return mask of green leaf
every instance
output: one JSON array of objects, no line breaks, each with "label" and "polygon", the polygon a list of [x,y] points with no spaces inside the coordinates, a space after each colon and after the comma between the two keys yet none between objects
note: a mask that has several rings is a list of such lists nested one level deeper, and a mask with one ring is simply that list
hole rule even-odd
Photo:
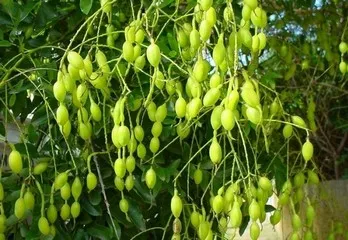
[{"label": "green leaf", "polygon": [[[116,238],[119,239],[123,239],[121,238],[122,234],[121,228],[117,220],[115,219],[113,219],[114,224],[116,228]],[[108,216],[107,221],[110,227],[112,227],[112,225],[111,220]]]},{"label": "green leaf", "polygon": [[23,8],[21,12],[20,10],[20,18],[19,20],[20,22],[24,20],[33,9],[40,4],[40,2],[36,2],[36,3],[33,1],[28,1],[26,5]]},{"label": "green leaf", "polygon": [[239,235],[242,236],[246,229],[249,223],[250,219],[250,218],[249,216],[245,216],[244,218],[243,216],[241,227],[240,225],[239,231]]},{"label": "green leaf", "polygon": [[139,177],[135,176],[135,182],[134,189],[137,194],[146,202],[149,203],[153,203],[155,201],[154,197],[148,190],[145,185],[140,183],[141,179],[140,181]]},{"label": "green leaf", "polygon": [[95,206],[96,205],[100,204],[101,200],[101,193],[98,191],[92,191],[88,194],[88,198],[91,204]]},{"label": "green leaf", "polygon": [[0,47],[10,47],[12,45],[11,42],[10,42],[6,40],[0,40]]},{"label": "green leaf", "polygon": [[163,8],[174,2],[174,0],[165,0],[160,2],[162,3],[159,5],[159,8]]},{"label": "green leaf", "polygon": [[[168,32],[167,35],[167,39],[165,40],[167,40],[171,50],[172,50],[176,53],[178,52],[178,44],[176,39],[173,35],[173,34]],[[171,53],[173,51],[169,52]]]},{"label": "green leaf", "polygon": [[88,236],[86,232],[82,229],[79,229],[74,236],[74,239],[77,240],[83,240],[88,238]]},{"label": "green leaf", "polygon": [[139,206],[139,203],[138,203],[131,199],[128,199],[128,201],[130,205],[128,214],[132,222],[136,225],[139,230],[143,231],[146,229],[145,220],[142,214],[142,212]]},{"label": "green leaf", "polygon": [[83,209],[91,215],[94,216],[100,216],[102,215],[102,211],[100,207],[101,206],[92,206],[89,202],[89,201],[84,200],[86,201],[81,201],[81,205]]},{"label": "green leaf", "polygon": [[27,129],[28,134],[28,138],[29,142],[33,143],[35,144],[39,137],[37,129],[31,124],[30,124]]},{"label": "green leaf", "polygon": [[265,211],[268,212],[272,212],[277,209],[273,206],[271,205],[265,205]]},{"label": "green leaf", "polygon": [[87,229],[87,233],[94,237],[105,240],[110,239],[111,239],[112,235],[112,233],[109,228],[103,226],[98,224],[93,224],[93,226],[88,228]]},{"label": "green leaf", "polygon": [[80,0],[80,8],[83,13],[87,15],[89,13],[93,3],[93,0]]},{"label": "green leaf", "polygon": [[275,174],[276,189],[278,193],[280,192],[282,187],[286,180],[287,172],[286,166],[281,160],[279,157],[277,157],[274,162],[273,166],[274,176]]},{"label": "green leaf", "polygon": [[5,132],[6,134],[4,125],[1,121],[0,123],[0,135],[5,136]]}]

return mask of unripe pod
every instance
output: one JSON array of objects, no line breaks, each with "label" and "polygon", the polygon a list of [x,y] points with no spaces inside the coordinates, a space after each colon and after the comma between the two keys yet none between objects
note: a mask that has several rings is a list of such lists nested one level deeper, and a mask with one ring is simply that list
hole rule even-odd
[{"label": "unripe pod", "polygon": [[155,86],[159,89],[163,89],[163,88],[165,84],[164,76],[162,72],[158,70],[156,71],[155,72],[153,76],[155,82]]},{"label": "unripe pod", "polygon": [[139,145],[137,147],[137,155],[140,159],[144,159],[144,158],[146,155],[146,148],[143,143],[139,143]]},{"label": "unripe pod", "polygon": [[258,184],[260,188],[267,192],[272,190],[272,184],[270,180],[266,177],[260,177],[259,180]]},{"label": "unripe pod", "polygon": [[207,239],[210,229],[210,225],[208,221],[202,220],[200,223],[198,230],[198,235],[200,239]]},{"label": "unripe pod", "polygon": [[221,147],[216,138],[214,138],[211,145],[210,144],[209,153],[210,158],[213,163],[214,164],[219,164],[222,158],[222,151]]},{"label": "unripe pod", "polygon": [[71,194],[70,184],[67,181],[64,186],[60,189],[61,196],[63,200],[68,200],[70,198]]},{"label": "unripe pod", "polygon": [[79,177],[75,177],[75,178],[71,186],[71,192],[75,200],[76,202],[81,195],[82,191],[82,184]]},{"label": "unripe pod", "polygon": [[294,177],[294,186],[298,188],[302,187],[304,185],[305,181],[305,175],[301,172],[297,173]]},{"label": "unripe pod", "polygon": [[216,88],[213,88],[209,90],[208,91],[205,95],[203,99],[203,104],[205,107],[209,107],[214,105],[219,99],[220,95],[220,89]]},{"label": "unripe pod", "polygon": [[136,58],[134,64],[135,72],[138,72],[143,69],[146,63],[145,55],[144,54]]},{"label": "unripe pod", "polygon": [[207,20],[203,20],[200,25],[199,29],[200,37],[203,42],[206,42],[210,37],[212,29],[212,27],[208,21]]},{"label": "unripe pod", "polygon": [[119,178],[123,178],[125,176],[126,172],[126,164],[124,159],[123,158],[119,158],[115,161],[114,165],[114,169],[116,176],[121,177]]},{"label": "unripe pod", "polygon": [[62,188],[66,183],[68,179],[68,174],[67,172],[63,172],[59,174],[58,174],[55,179],[54,184],[55,189],[58,190]]},{"label": "unripe pod", "polygon": [[177,41],[179,44],[181,48],[186,48],[188,45],[189,41],[188,37],[185,32],[184,30],[179,30],[177,33]]},{"label": "unripe pod", "polygon": [[135,34],[135,42],[137,42],[139,44],[143,43],[145,37],[145,33],[143,29],[138,29]]},{"label": "unripe pod", "polygon": [[89,92],[89,91],[85,83],[81,83],[77,88],[76,91],[76,95],[78,102],[82,105],[84,105],[87,99]]},{"label": "unripe pod", "polygon": [[131,155],[127,157],[126,160],[126,168],[129,173],[132,173],[134,171],[135,167],[135,159],[133,155]]},{"label": "unripe pod", "polygon": [[224,198],[220,195],[218,195],[214,197],[213,202],[213,209],[216,214],[218,214],[222,212],[224,205]]},{"label": "unripe pod", "polygon": [[60,215],[62,219],[63,221],[64,219],[64,221],[68,219],[70,215],[70,207],[66,202],[62,207],[60,211]]},{"label": "unripe pod", "polygon": [[190,34],[190,43],[191,47],[193,50],[197,50],[199,48],[200,44],[200,34],[198,30],[194,29],[193,29]]},{"label": "unripe pod", "polygon": [[341,61],[339,65],[339,69],[342,74],[345,74],[348,70],[348,65],[345,63],[347,62]]},{"label": "unripe pod", "polygon": [[220,128],[221,124],[221,115],[223,111],[224,110],[222,106],[217,106],[213,109],[210,120],[211,125],[214,130],[218,130]]},{"label": "unripe pod", "polygon": [[62,102],[64,101],[66,94],[66,90],[64,84],[65,83],[61,80],[57,80],[53,86],[53,90],[54,96],[55,97],[57,101]]},{"label": "unripe pod", "polygon": [[178,118],[182,118],[185,117],[186,111],[186,104],[187,106],[185,99],[183,97],[179,97],[176,101],[175,106],[175,111]]},{"label": "unripe pod", "polygon": [[56,115],[57,119],[57,123],[62,126],[68,121],[69,117],[69,113],[65,105],[61,103],[59,107],[57,109]]},{"label": "unripe pod", "polygon": [[244,0],[243,3],[247,5],[252,9],[250,10],[253,10],[257,7],[258,3],[258,1],[256,0]]},{"label": "unripe pod", "polygon": [[318,176],[317,173],[313,172],[315,171],[309,170],[308,171],[308,183],[313,184],[317,184],[315,185],[319,184],[319,180],[320,181]]},{"label": "unripe pod", "polygon": [[307,126],[305,122],[301,117],[297,116],[292,116],[291,118],[293,123],[296,125],[297,125],[303,128],[306,128]]},{"label": "unripe pod", "polygon": [[251,9],[248,5],[244,5],[242,9],[242,18],[246,21],[250,20],[251,15],[251,11],[252,11]]},{"label": "unripe pod", "polygon": [[216,88],[222,83],[222,80],[220,75],[216,73],[212,75],[210,79],[210,83],[209,84],[211,89]]},{"label": "unripe pod", "polygon": [[255,221],[260,217],[261,213],[261,211],[259,203],[258,203],[254,198],[249,206],[249,212],[250,218],[254,221]]},{"label": "unripe pod", "polygon": [[307,206],[306,211],[306,222],[308,227],[310,227],[314,224],[313,223],[315,216],[315,210],[313,206],[312,205],[308,205],[310,206]]},{"label": "unripe pod", "polygon": [[348,53],[348,44],[345,42],[341,42],[339,45],[339,50],[341,53],[342,54],[346,53],[347,51]]},{"label": "unripe pod", "polygon": [[38,222],[38,227],[40,231],[43,235],[49,235],[50,231],[50,228],[47,218],[42,216],[42,218],[41,216]]},{"label": "unripe pod", "polygon": [[250,238],[253,240],[257,240],[259,237],[260,233],[261,229],[260,231],[260,226],[256,223],[258,222],[253,221],[250,227]]},{"label": "unripe pod", "polygon": [[151,122],[152,120],[152,122],[156,121],[156,116],[155,118],[157,107],[155,103],[151,101],[148,105],[146,109],[147,109],[148,116]]},{"label": "unripe pod", "polygon": [[302,218],[298,217],[300,216],[295,213],[292,217],[292,221],[291,219],[293,230],[296,231],[300,230],[301,226],[302,226],[301,219]]},{"label": "unripe pod", "polygon": [[190,133],[190,127],[185,124],[187,123],[182,122],[178,124],[176,130],[177,134],[181,139],[185,139]]},{"label": "unripe pod", "polygon": [[12,172],[18,174],[22,171],[23,167],[23,164],[21,154],[16,150],[12,150],[8,157],[8,163],[10,168]]},{"label": "unripe pod", "polygon": [[262,9],[258,7],[253,11],[251,13],[251,20],[254,25],[258,27],[262,28],[266,27],[267,23],[267,16],[266,12]]},{"label": "unripe pod", "polygon": [[286,124],[283,129],[283,135],[285,139],[286,137],[286,139],[291,137],[292,133],[293,133],[293,129],[292,125],[288,124]]},{"label": "unripe pod", "polygon": [[259,110],[255,108],[251,107],[248,107],[246,111],[246,113],[248,120],[257,125],[258,124],[262,121],[261,114]]},{"label": "unripe pod", "polygon": [[151,152],[154,153],[158,152],[160,146],[160,142],[158,137],[153,137],[153,139],[152,137],[150,141],[150,145],[149,147]]},{"label": "unripe pod", "polygon": [[167,110],[166,103],[165,103],[161,105],[157,108],[155,115],[155,117],[156,121],[163,122],[167,115]]},{"label": "unripe pod", "polygon": [[14,210],[14,214],[17,218],[18,219],[22,219],[24,217],[25,213],[25,204],[24,199],[20,197],[20,198],[17,199],[15,203]]},{"label": "unripe pod", "polygon": [[87,176],[87,187],[89,191],[92,191],[97,185],[97,181],[98,183],[96,175],[92,172],[89,172]]},{"label": "unripe pod", "polygon": [[148,47],[146,53],[147,58],[150,64],[154,67],[158,67],[160,60],[161,62],[161,56],[160,49],[153,41]]},{"label": "unripe pod", "polygon": [[144,137],[144,131],[142,127],[143,126],[137,125],[134,129],[134,135],[137,141],[138,140],[140,142],[142,142]]},{"label": "unripe pod", "polygon": [[191,213],[190,220],[191,224],[195,227],[194,228],[198,229],[198,228],[200,224],[200,214],[198,212],[194,211]]},{"label": "unripe pod", "polygon": [[[80,79],[80,71],[86,71],[83,69],[80,70],[76,68],[72,65],[70,63],[68,66],[68,73],[70,74],[67,74],[71,77],[70,81],[72,81],[72,83],[75,81]],[[66,90],[67,90],[71,91],[72,89],[67,87]]]},{"label": "unripe pod", "polygon": [[124,125],[119,127],[117,132],[118,134],[118,141],[121,146],[122,147],[126,146],[129,143],[130,139],[130,132],[128,127]]},{"label": "unripe pod", "polygon": [[241,95],[243,99],[246,103],[247,104],[251,107],[255,108],[260,104],[260,100],[258,95],[257,94],[253,89],[249,88],[244,88],[242,91]]},{"label": "unripe pod", "polygon": [[171,208],[172,214],[173,214],[175,218],[179,218],[182,211],[182,207],[183,207],[181,198],[178,195],[177,190],[175,190],[174,193],[174,195],[171,200]]},{"label": "unripe pod", "polygon": [[122,51],[124,59],[128,62],[133,62],[134,58],[134,48],[131,42],[127,41],[126,40],[123,44],[122,49],[124,51]]},{"label": "unripe pod", "polygon": [[215,46],[213,50],[213,58],[216,65],[219,66],[221,65],[225,58],[226,49],[225,48],[222,41],[221,42],[219,38],[219,41]]},{"label": "unripe pod", "polygon": [[279,223],[281,219],[281,214],[282,214],[281,210],[277,209],[276,209],[273,214],[270,218],[270,221],[273,226]]},{"label": "unripe pod", "polygon": [[83,69],[84,67],[84,62],[82,57],[81,56],[81,55],[74,51],[69,51],[67,57],[68,60],[70,64],[72,64],[75,68],[79,69]]},{"label": "unripe pod", "polygon": [[306,161],[310,160],[312,158],[314,149],[313,148],[313,144],[307,139],[305,143],[303,144],[302,149],[302,155],[305,160]]},{"label": "unripe pod", "polygon": [[48,220],[52,225],[56,220],[57,218],[57,210],[54,204],[50,204],[48,208],[47,207],[47,212],[46,212]]},{"label": "unripe pod", "polygon": [[230,223],[232,228],[236,228],[240,227],[240,226],[242,222],[242,213],[238,201],[234,201],[232,208],[230,212]]},{"label": "unripe pod", "polygon": [[129,174],[131,175],[128,175],[125,181],[125,186],[128,192],[129,191],[132,189],[133,189],[134,185],[134,179],[133,175]]},{"label": "unripe pod", "polygon": [[73,218],[77,218],[80,214],[81,210],[80,203],[76,201],[71,205],[71,215]]},{"label": "unripe pod", "polygon": [[239,100],[239,94],[237,90],[233,90],[225,99],[225,108],[232,110],[235,110],[238,104]]},{"label": "unripe pod", "polygon": [[187,118],[190,120],[198,116],[199,113],[202,106],[202,102],[200,98],[196,97],[197,98],[193,98],[188,104],[186,109],[187,114]]},{"label": "unripe pod", "polygon": [[203,178],[203,174],[201,169],[196,169],[193,176],[195,184],[197,184],[197,185],[201,183]]},{"label": "unripe pod", "polygon": [[153,136],[158,138],[161,135],[163,127],[161,122],[157,121],[153,124],[151,131],[151,132]]},{"label": "unripe pod", "polygon": [[152,167],[148,170],[147,171],[145,177],[146,185],[147,185],[149,189],[153,189],[154,185],[155,187],[156,181],[156,174]]},{"label": "unripe pod", "polygon": [[200,6],[203,11],[207,11],[212,5],[213,4],[213,0],[200,0]]},{"label": "unripe pod", "polygon": [[259,49],[262,50],[266,47],[267,40],[266,35],[262,32],[257,35],[259,39]]},{"label": "unripe pod", "polygon": [[221,114],[221,123],[225,130],[229,131],[233,129],[235,125],[235,121],[233,111],[230,109],[225,109]]},{"label": "unripe pod", "polygon": [[48,166],[48,162],[41,162],[39,163],[34,167],[33,172],[34,175],[39,175],[43,173],[45,170],[46,172],[46,170]]},{"label": "unripe pod", "polygon": [[23,197],[24,199],[26,209],[33,210],[35,203],[35,198],[32,192],[28,189],[29,190],[25,193]]},{"label": "unripe pod", "polygon": [[101,119],[102,115],[100,107],[93,101],[91,101],[90,109],[91,115],[94,121],[99,122]]},{"label": "unripe pod", "polygon": [[260,41],[258,36],[256,35],[255,34],[252,38],[252,51],[254,52],[258,52],[260,48]]}]

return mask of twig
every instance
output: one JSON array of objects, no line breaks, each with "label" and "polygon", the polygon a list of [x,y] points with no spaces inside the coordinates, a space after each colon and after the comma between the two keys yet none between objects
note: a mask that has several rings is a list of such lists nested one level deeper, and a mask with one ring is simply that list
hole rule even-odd
[{"label": "twig", "polygon": [[[113,219],[112,216],[110,209],[110,205],[107,198],[105,190],[105,188],[102,177],[100,170],[99,165],[97,161],[97,155],[94,155],[93,158],[93,160],[95,164],[97,171],[100,184],[102,193],[103,195],[105,205],[112,224],[113,229],[115,232],[117,239],[121,239],[120,238],[118,235],[116,227]],[[93,147],[92,148],[93,150]]]},{"label": "twig", "polygon": [[343,149],[348,138],[348,133],[346,132],[341,140],[339,145],[336,151],[335,162],[334,160],[335,172],[335,177],[337,181],[339,178],[339,174],[340,176],[339,171],[340,173],[339,168],[339,164],[337,162],[338,159],[340,154]]}]

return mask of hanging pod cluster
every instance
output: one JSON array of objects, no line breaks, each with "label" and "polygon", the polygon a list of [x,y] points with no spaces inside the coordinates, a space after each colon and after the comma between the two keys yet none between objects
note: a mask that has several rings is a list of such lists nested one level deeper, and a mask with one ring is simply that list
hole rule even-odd
[{"label": "hanging pod cluster", "polygon": [[[77,35],[85,29],[84,39],[93,34],[92,38],[80,43],[72,40],[60,61],[56,80],[51,88],[58,107],[52,111],[69,156],[64,164],[54,162],[55,179],[45,186],[51,186],[49,201],[45,201],[45,196],[39,182],[39,176],[51,169],[49,162],[41,161],[32,164],[28,153],[21,152],[14,147],[8,157],[9,173],[21,176],[27,166],[41,196],[41,208],[38,229],[44,235],[55,235],[58,219],[64,223],[77,219],[85,209],[81,208],[82,199],[101,190],[105,199],[110,195],[103,181],[111,177],[113,199],[117,200],[117,208],[128,221],[134,221],[133,207],[142,208],[150,201],[156,206],[168,207],[172,216],[172,239],[178,240],[185,237],[210,240],[227,235],[229,226],[234,230],[240,229],[246,220],[250,221],[250,240],[258,239],[266,218],[267,202],[275,192],[271,164],[275,161],[286,169],[303,169],[286,174],[287,180],[278,195],[278,203],[270,219],[273,226],[280,223],[284,206],[290,206],[294,240],[304,229],[309,237],[312,233],[316,207],[303,191],[304,183],[318,185],[319,178],[312,162],[314,151],[306,121],[302,117],[285,112],[279,95],[260,80],[262,71],[247,71],[242,67],[241,52],[256,61],[266,47],[267,14],[258,0],[242,0],[241,15],[236,17],[237,12],[230,1],[199,0],[183,17],[175,18],[164,15],[155,3],[149,7],[142,4],[127,18],[119,12],[114,14],[116,1],[100,0],[100,9],[78,30]],[[33,211],[36,201],[33,188],[25,181],[12,211],[18,220],[25,219],[27,212]],[[298,153],[296,161],[287,164],[278,154],[290,154],[284,150],[292,141],[299,141],[294,152]],[[6,231],[6,217],[2,207],[5,191],[0,181],[0,235]],[[295,205],[307,200],[306,222],[302,220]],[[280,55],[288,62],[292,59],[289,48],[285,45],[280,48]],[[134,195],[142,195],[146,200],[142,206],[134,206]],[[165,191],[170,193],[170,203],[155,199]],[[289,80],[294,74],[296,68],[291,65],[284,78]],[[169,19],[159,30],[157,23],[164,17]],[[343,56],[348,48],[342,42],[339,48]],[[310,125],[315,125],[313,110]],[[300,142],[303,134],[307,134],[304,143]],[[284,145],[280,147],[275,142],[280,140]],[[75,157],[84,160],[75,164]],[[163,35],[169,25],[171,31]],[[109,216],[112,221],[119,216]],[[56,151],[54,142],[51,150]],[[305,63],[303,69],[309,68]],[[102,170],[107,172],[104,177]]]}]

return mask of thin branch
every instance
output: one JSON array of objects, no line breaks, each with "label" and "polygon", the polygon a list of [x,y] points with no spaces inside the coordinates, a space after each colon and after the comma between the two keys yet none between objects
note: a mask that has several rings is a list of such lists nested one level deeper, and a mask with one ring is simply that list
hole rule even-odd
[{"label": "thin branch", "polygon": [[[117,229],[114,222],[110,209],[110,205],[107,198],[105,190],[105,188],[102,177],[99,166],[97,159],[97,155],[94,155],[93,158],[93,160],[95,164],[97,170],[99,181],[101,188],[101,189],[103,196],[105,205],[112,224],[113,229],[116,235],[117,239],[120,239],[120,236],[118,236]],[[93,150],[93,147],[92,148]]]}]

